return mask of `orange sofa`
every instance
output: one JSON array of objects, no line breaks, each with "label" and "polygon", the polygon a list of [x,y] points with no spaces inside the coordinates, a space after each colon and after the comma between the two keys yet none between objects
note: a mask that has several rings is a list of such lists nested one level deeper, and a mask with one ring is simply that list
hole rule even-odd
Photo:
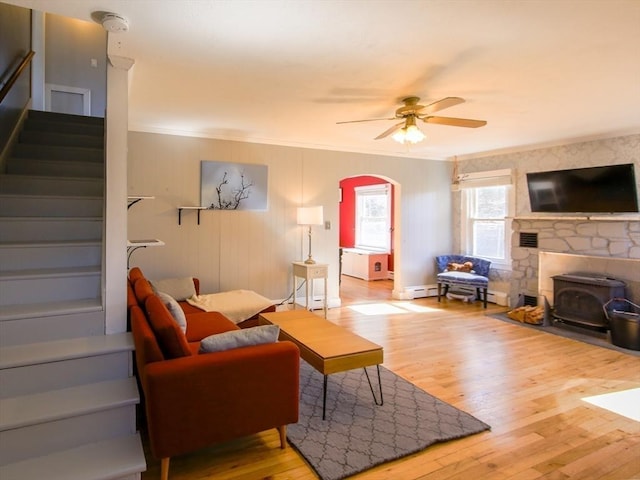
[{"label": "orange sofa", "polygon": [[298,422],[299,394],[299,349],[293,342],[284,341],[248,346],[210,353],[199,353],[201,341],[210,335],[242,330],[218,312],[196,312],[186,314],[187,324],[186,333],[182,331],[161,299],[156,295],[147,279],[135,272],[127,281],[129,315],[134,341],[137,374],[142,390],[151,453],[161,461],[161,480],[167,480],[170,458],[221,442],[273,428],[279,429],[281,448],[286,446],[286,425]]}]

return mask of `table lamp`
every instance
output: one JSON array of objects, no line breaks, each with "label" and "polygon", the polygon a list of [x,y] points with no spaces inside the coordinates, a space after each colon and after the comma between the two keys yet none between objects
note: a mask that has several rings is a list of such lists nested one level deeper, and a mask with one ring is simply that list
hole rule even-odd
[{"label": "table lamp", "polygon": [[308,226],[308,258],[303,262],[306,264],[316,264],[315,260],[312,259],[311,247],[312,225],[322,225],[323,221],[323,206],[314,206],[312,207],[299,207],[297,210],[297,225]]}]

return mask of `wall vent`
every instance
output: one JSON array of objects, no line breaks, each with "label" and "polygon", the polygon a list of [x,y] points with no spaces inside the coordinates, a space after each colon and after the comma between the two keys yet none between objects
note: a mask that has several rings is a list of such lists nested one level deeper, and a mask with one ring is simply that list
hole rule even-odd
[{"label": "wall vent", "polygon": [[538,248],[538,232],[520,232],[519,237],[519,246],[527,248]]},{"label": "wall vent", "polygon": [[524,305],[529,306],[537,306],[537,297],[528,295],[523,295],[523,299]]}]

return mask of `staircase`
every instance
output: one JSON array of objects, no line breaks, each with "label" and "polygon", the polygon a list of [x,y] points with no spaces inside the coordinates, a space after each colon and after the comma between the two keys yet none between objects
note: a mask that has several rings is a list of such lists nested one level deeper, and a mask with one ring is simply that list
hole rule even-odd
[{"label": "staircase", "polygon": [[6,173],[0,176],[0,480],[56,479],[73,480],[139,479],[146,467],[140,439],[136,429],[136,407],[139,397],[135,380],[131,375],[133,342],[129,333],[106,335],[102,297],[104,165],[104,121],[100,118],[30,111],[17,143],[7,163]]}]

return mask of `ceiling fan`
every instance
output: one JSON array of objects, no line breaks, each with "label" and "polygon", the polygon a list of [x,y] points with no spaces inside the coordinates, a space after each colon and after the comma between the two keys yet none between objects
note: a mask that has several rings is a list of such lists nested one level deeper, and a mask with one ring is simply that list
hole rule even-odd
[{"label": "ceiling fan", "polygon": [[430,114],[463,103],[465,100],[459,97],[447,97],[427,105],[422,105],[418,104],[420,97],[412,96],[402,99],[404,105],[396,109],[394,117],[387,118],[369,119],[336,122],[340,124],[373,121],[402,119],[401,122],[394,125],[376,137],[376,140],[381,139],[393,134],[393,138],[401,143],[416,143],[424,139],[424,135],[419,129],[416,124],[417,119],[424,121],[426,123],[473,128],[483,127],[487,122],[483,120],[478,120],[448,117],[434,116]]}]

